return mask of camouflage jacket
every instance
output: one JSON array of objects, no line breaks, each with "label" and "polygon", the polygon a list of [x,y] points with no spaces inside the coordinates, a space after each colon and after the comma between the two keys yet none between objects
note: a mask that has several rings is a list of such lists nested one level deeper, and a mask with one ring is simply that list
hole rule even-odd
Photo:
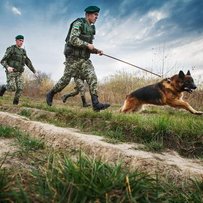
[{"label": "camouflage jacket", "polygon": [[65,57],[72,56],[79,58],[83,58],[87,59],[90,57],[90,53],[97,53],[94,51],[90,51],[87,47],[88,43],[93,43],[93,41],[95,33],[95,26],[88,23],[86,19],[84,18],[79,18],[74,21],[73,22],[70,26],[68,34],[66,38],[66,44],[64,52],[64,54],[67,56]]},{"label": "camouflage jacket", "polygon": [[28,68],[34,73],[36,72],[35,68],[33,66],[31,61],[28,57],[26,53],[25,49],[17,47],[16,45],[11,45],[13,46],[8,47],[3,58],[2,59],[0,63],[4,66],[7,71],[8,66],[14,68],[14,72],[22,72],[24,71],[24,67],[26,64]]}]

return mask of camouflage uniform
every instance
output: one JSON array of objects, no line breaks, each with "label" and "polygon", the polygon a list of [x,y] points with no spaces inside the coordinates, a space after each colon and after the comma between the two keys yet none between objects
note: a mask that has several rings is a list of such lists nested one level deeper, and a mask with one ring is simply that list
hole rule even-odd
[{"label": "camouflage uniform", "polygon": [[[88,42],[84,41],[85,39],[84,40],[80,39],[81,33],[81,27],[85,27],[84,29],[88,30],[90,38],[85,40],[92,42],[95,30],[93,26],[88,24],[88,22],[84,19],[77,19],[77,20],[73,22],[72,27],[69,38],[69,41],[67,41],[66,48],[68,53],[66,54],[66,58],[64,74],[60,80],[58,82],[52,89],[54,93],[60,92],[62,90],[68,85],[72,77],[74,77],[76,81],[79,78],[85,78],[88,84],[90,89],[90,93],[93,94],[97,95],[97,78],[91,60],[89,59],[90,55],[90,51],[87,47]],[[97,52],[92,52],[95,53]]]},{"label": "camouflage uniform", "polygon": [[73,92],[77,92],[80,93],[81,96],[85,96],[86,89],[85,88],[85,81],[79,78],[74,78],[74,81],[76,85],[75,89],[74,87],[75,91]]},{"label": "camouflage uniform", "polygon": [[[4,90],[11,91],[15,92],[14,101],[19,101],[19,99],[22,93],[23,89],[23,79],[22,74],[24,71],[24,66],[27,65],[30,70],[34,73],[36,72],[31,62],[26,53],[25,49],[17,47],[16,45],[11,45],[13,46],[8,47],[4,56],[1,61],[1,63],[5,68],[5,70],[7,78],[7,85],[3,85]],[[14,70],[13,72],[9,72],[8,73],[7,68],[10,67],[14,68]],[[4,96],[2,95],[0,95],[0,96]]]},{"label": "camouflage uniform", "polygon": [[90,93],[92,98],[93,109],[97,111],[102,110],[109,107],[110,105],[99,103],[97,93],[97,78],[95,72],[94,67],[90,59],[90,54],[99,52],[96,49],[91,51],[88,48],[88,44],[92,44],[94,39],[95,31],[95,26],[90,24],[85,18],[77,18],[71,25],[66,39],[66,43],[64,53],[66,57],[66,60],[64,74],[58,82],[47,95],[46,99],[48,105],[52,105],[53,96],[57,93],[63,90],[69,83],[73,76],[76,80],[82,78],[86,81],[89,86]]},{"label": "camouflage uniform", "polygon": [[70,97],[73,97],[79,94],[79,92],[81,97],[85,97],[86,88],[85,87],[85,81],[83,79],[77,78],[75,76],[74,81],[76,85],[74,88],[74,90],[69,93],[66,94],[62,96],[62,99],[65,104],[66,100]]}]

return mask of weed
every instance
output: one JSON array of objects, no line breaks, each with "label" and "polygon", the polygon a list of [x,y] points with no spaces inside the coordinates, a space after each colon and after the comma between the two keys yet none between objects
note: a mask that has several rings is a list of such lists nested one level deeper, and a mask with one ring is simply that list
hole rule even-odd
[{"label": "weed", "polygon": [[159,152],[163,151],[164,147],[163,148],[163,143],[158,142],[154,141],[150,141],[152,142],[146,143],[145,144],[147,151]]},{"label": "weed", "polygon": [[29,109],[22,109],[22,112],[21,110],[20,115],[24,116],[29,118],[31,115],[32,111]]},{"label": "weed", "polygon": [[9,127],[0,125],[0,137],[9,138],[16,138],[16,141],[17,139],[19,145],[20,145],[22,150],[27,150],[25,151],[34,150],[43,149],[44,147],[44,142],[41,141],[37,139],[33,138],[32,138],[28,135],[24,133],[23,133],[18,130],[14,128]]},{"label": "weed", "polygon": [[12,138],[17,136],[15,135],[19,136],[20,132],[19,134],[19,131],[14,128],[12,128],[0,125],[0,137],[8,138]]},{"label": "weed", "polygon": [[18,136],[16,137],[20,146],[21,146],[21,149],[25,151],[37,151],[35,150],[43,149],[44,147],[44,142],[41,141],[35,138],[32,138],[28,135],[21,134],[21,136]]}]

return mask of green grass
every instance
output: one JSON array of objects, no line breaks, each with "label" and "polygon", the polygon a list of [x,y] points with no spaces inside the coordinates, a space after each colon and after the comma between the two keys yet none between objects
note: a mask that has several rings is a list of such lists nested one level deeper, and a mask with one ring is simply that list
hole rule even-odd
[{"label": "green grass", "polygon": [[130,172],[121,168],[121,165],[117,165],[113,167],[100,161],[90,159],[86,156],[80,155],[76,161],[71,160],[65,156],[61,157],[55,155],[49,157],[47,165],[39,170],[33,171],[33,176],[36,183],[34,187],[29,189],[36,191],[36,196],[40,197],[39,201],[47,202],[51,199],[55,202],[69,202],[73,203],[82,202],[125,202],[165,202],[163,201],[172,202],[191,202],[195,196],[196,202],[201,202],[202,198],[202,189],[200,188],[201,182],[196,182],[195,188],[192,187],[188,190],[185,186],[178,187],[170,183],[162,182],[159,177],[153,178],[145,174],[138,172]]},{"label": "green grass", "polygon": [[[28,198],[28,194],[25,192],[23,187],[21,183],[20,182],[20,178],[18,177],[14,171],[14,169],[10,170],[11,169],[0,168],[0,202],[3,203],[15,202],[16,203],[30,203],[29,199]],[[23,175],[22,173],[21,175]]]},{"label": "green grass", "polygon": [[[41,162],[30,171],[18,171],[18,174],[13,175],[11,171],[8,174],[4,173],[0,169],[0,185],[1,189],[0,196],[2,201],[8,199],[14,202],[38,202],[49,203],[51,199],[54,202],[68,202],[72,203],[101,202],[111,203],[132,202],[167,202],[186,203],[195,202],[199,203],[203,201],[203,182],[197,181],[182,182],[178,185],[171,180],[160,178],[158,174],[153,177],[137,171],[131,172],[122,168],[120,164],[112,166],[99,160],[92,159],[81,153],[73,161],[67,154],[55,152],[45,152],[44,150],[43,156],[46,161]],[[38,163],[39,156],[35,156],[33,159]],[[8,189],[8,185],[13,186]],[[8,182],[12,180],[12,184]],[[26,158],[29,158],[29,153]]]},{"label": "green grass", "polygon": [[0,202],[16,202],[20,203],[25,202],[29,202],[27,198],[27,194],[26,193],[22,187],[22,184],[20,183],[20,179],[23,174],[22,173],[19,177],[19,174],[15,172],[19,170],[15,168],[8,169],[4,168],[3,169],[3,164],[9,159],[13,156],[17,156],[18,153],[20,157],[22,160],[22,153],[23,153],[25,157],[30,156],[30,152],[38,151],[36,150],[44,149],[44,143],[41,141],[34,138],[31,138],[29,135],[22,132],[17,129],[4,126],[0,125],[0,136],[3,140],[3,138],[9,139],[7,138],[12,138],[16,140],[15,145],[19,147],[18,151],[13,154],[8,153],[1,157],[0,158]]},{"label": "green grass", "polygon": [[[36,100],[33,102],[31,99],[27,98],[22,100],[21,106],[23,106],[22,110],[18,107],[19,114],[27,117],[31,119],[49,123],[63,127],[71,127],[78,128],[84,132],[103,136],[116,142],[137,142],[146,145],[146,150],[161,152],[167,148],[178,151],[182,156],[203,158],[203,143],[202,139],[203,133],[203,123],[202,116],[193,115],[186,111],[179,111],[170,107],[166,108],[154,107],[150,108],[142,113],[128,114],[122,114],[110,111],[113,107],[102,112],[94,112],[91,108],[85,109],[78,106],[69,106],[62,104],[57,104],[51,107],[46,105],[44,101]],[[42,113],[33,113],[32,107],[46,111]],[[7,107],[3,107],[4,110],[12,111],[9,106]],[[4,99],[7,101],[8,97]],[[25,107],[31,107],[28,109]]]},{"label": "green grass", "polygon": [[44,142],[35,138],[29,137],[31,136],[25,135],[24,134],[22,135],[17,137],[18,142],[22,150],[27,151],[33,151],[37,150],[45,148],[44,147]]},{"label": "green grass", "polygon": [[[19,147],[19,151],[12,155],[22,163],[19,167],[13,166],[9,169],[2,168],[2,164],[8,159],[10,155],[3,157],[0,161],[0,202],[41,202],[45,203],[54,202],[71,202],[108,203],[125,202],[157,203],[161,202],[174,203],[199,203],[203,202],[203,181],[191,180],[185,181],[181,179],[178,184],[174,180],[159,176],[159,174],[152,176],[136,171],[129,171],[122,167],[118,164],[113,166],[91,158],[80,153],[78,157],[71,158],[67,152],[56,151],[46,148],[43,142],[17,130],[0,125],[0,135],[1,139],[8,138],[15,138]],[[178,151],[181,155],[189,157],[198,157],[203,160],[203,123],[202,116],[195,116],[185,111],[181,111],[171,108],[163,108],[155,107],[140,114],[122,114],[116,113],[119,108],[118,103],[125,98],[121,95],[124,95],[133,89],[138,80],[131,80],[131,86],[126,82],[120,82],[116,79],[113,86],[109,82],[109,87],[104,92],[115,95],[115,100],[117,104],[102,112],[97,113],[92,111],[92,109],[84,109],[75,105],[75,99],[69,100],[65,105],[54,100],[54,106],[50,107],[45,104],[44,100],[31,99],[27,97],[22,97],[19,106],[12,106],[13,97],[8,93],[1,99],[0,104],[2,110],[7,111],[16,112],[31,119],[51,123],[58,126],[79,128],[84,132],[97,134],[105,137],[105,139],[112,143],[125,142],[135,142],[145,144],[145,150],[157,152],[161,152],[168,148]],[[202,110],[201,94],[192,100],[196,108]],[[43,113],[38,113],[23,107],[28,107],[41,109],[46,111]],[[76,97],[78,103],[81,101]],[[114,92],[116,88],[119,92]],[[139,81],[140,84],[145,81]],[[124,83],[128,90],[124,87]]]},{"label": "green grass", "polygon": [[50,107],[45,104],[34,104],[30,103],[23,106],[46,110],[48,112],[55,112],[55,115],[50,116],[49,113],[33,117],[29,116],[30,118],[47,122],[63,127],[73,127],[78,128],[85,132],[101,135],[116,141],[127,142],[135,142],[145,144],[147,150],[160,152],[167,148],[178,151],[181,155],[189,157],[203,157],[203,143],[202,139],[203,133],[203,123],[202,116],[193,115],[185,111],[179,111],[167,108],[165,109],[153,108],[153,114],[149,110],[144,113],[126,114],[115,113],[107,110],[100,113],[94,112],[90,109],[82,109],[78,107]]},{"label": "green grass", "polygon": [[13,128],[11,128],[4,126],[0,125],[0,137],[5,138],[12,138],[17,136],[21,136],[20,135],[19,131]]},{"label": "green grass", "polygon": [[156,173],[154,177],[138,171],[130,171],[122,167],[122,164],[110,165],[99,160],[94,159],[87,156],[81,152],[74,153],[74,157],[66,151],[56,151],[44,147],[44,145],[38,144],[42,141],[32,142],[32,138],[28,135],[21,132],[13,128],[3,127],[15,137],[15,133],[21,153],[14,154],[24,164],[28,167],[20,167],[12,166],[8,169],[0,168],[0,202],[41,202],[45,203],[54,202],[68,202],[72,203],[91,202],[119,203],[124,202],[167,202],[186,203],[195,202],[199,203],[203,201],[203,181],[186,180],[177,185],[177,182],[172,179],[168,179],[165,177],[161,177]]},{"label": "green grass", "polygon": [[27,117],[30,117],[32,112],[30,111],[32,110],[27,109],[23,109],[20,113],[20,115]]},{"label": "green grass", "polygon": [[21,149],[21,150],[26,151],[33,151],[41,149],[45,148],[44,147],[44,142],[40,140],[29,136],[28,134],[24,133],[23,133],[17,129],[5,126],[0,125],[0,137],[5,138],[15,138],[17,142]]}]

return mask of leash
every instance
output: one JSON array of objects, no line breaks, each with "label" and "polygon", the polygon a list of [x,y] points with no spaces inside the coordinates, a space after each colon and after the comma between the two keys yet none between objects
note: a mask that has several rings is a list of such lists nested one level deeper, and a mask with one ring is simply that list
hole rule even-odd
[{"label": "leash", "polygon": [[103,53],[104,54],[101,54],[105,56],[113,59],[121,62],[129,65],[135,67],[144,71],[150,73],[159,77],[163,77],[161,75],[154,73],[148,70],[135,65],[130,63],[117,58]]}]

